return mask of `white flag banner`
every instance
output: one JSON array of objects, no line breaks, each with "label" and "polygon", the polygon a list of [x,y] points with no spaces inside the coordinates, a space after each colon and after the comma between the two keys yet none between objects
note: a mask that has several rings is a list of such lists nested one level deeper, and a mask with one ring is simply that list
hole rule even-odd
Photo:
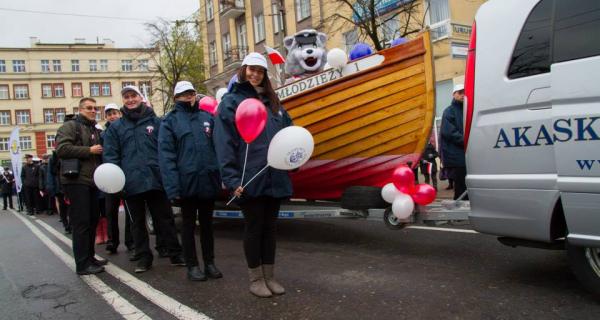
[{"label": "white flag banner", "polygon": [[20,144],[19,133],[19,127],[15,127],[12,132],[10,136],[9,142],[10,150],[11,157],[12,169],[14,175],[16,187],[17,192],[20,192],[22,187],[21,175],[22,165],[22,160]]}]

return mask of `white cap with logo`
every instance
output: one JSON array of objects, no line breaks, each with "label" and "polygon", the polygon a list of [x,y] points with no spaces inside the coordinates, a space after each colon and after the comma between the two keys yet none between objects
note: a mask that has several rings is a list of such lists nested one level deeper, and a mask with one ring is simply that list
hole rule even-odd
[{"label": "white cap with logo", "polygon": [[453,93],[454,93],[458,91],[464,90],[464,84],[457,84],[454,86]]},{"label": "white cap with logo", "polygon": [[245,65],[254,66],[260,66],[266,69],[268,69],[267,61],[265,57],[264,56],[260,54],[255,52],[251,52],[243,59],[242,66],[247,66]]},{"label": "white cap with logo", "polygon": [[174,92],[174,96],[176,96],[186,91],[192,91],[196,92],[196,91],[191,82],[187,81],[179,81],[175,86]]},{"label": "white cap with logo", "polygon": [[141,92],[137,86],[132,85],[128,85],[124,87],[123,87],[121,91],[121,95],[123,95],[127,92],[129,91],[133,91],[137,93],[138,95],[142,96]]},{"label": "white cap with logo", "polygon": [[105,106],[104,111],[106,113],[110,111],[111,110],[120,110],[119,106],[117,104],[113,103],[110,103]]}]

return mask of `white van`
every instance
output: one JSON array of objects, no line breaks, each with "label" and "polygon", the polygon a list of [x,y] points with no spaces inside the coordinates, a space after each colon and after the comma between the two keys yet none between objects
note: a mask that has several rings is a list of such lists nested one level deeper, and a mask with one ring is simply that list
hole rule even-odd
[{"label": "white van", "polygon": [[475,229],[481,232],[500,236],[503,244],[548,248],[566,248],[575,274],[586,287],[596,294],[600,294],[600,0],[492,0],[483,4],[475,17],[467,61],[465,80],[465,140],[468,190],[472,212],[469,217]]}]

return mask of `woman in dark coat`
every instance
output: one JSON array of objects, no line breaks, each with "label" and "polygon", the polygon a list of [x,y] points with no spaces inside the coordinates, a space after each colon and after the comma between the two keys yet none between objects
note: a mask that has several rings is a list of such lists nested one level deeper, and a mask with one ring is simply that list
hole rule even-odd
[{"label": "woman in dark coat", "polygon": [[[223,183],[228,190],[239,199],[238,202],[242,209],[245,223],[244,240],[244,250],[249,271],[251,293],[260,297],[268,297],[274,294],[283,294],[286,290],[273,279],[276,243],[275,233],[281,200],[290,197],[292,193],[291,182],[287,172],[269,167],[245,188],[240,187],[263,168],[267,163],[267,153],[270,141],[278,131],[292,124],[291,118],[283,108],[268,79],[266,58],[257,53],[250,53],[244,60],[238,74],[238,82],[233,85],[230,93],[226,94],[221,101],[215,121],[214,140]],[[240,103],[247,98],[260,99],[266,106],[268,117],[265,129],[249,146],[244,181],[241,181],[244,163],[244,155],[247,147],[236,129],[235,114]]]}]

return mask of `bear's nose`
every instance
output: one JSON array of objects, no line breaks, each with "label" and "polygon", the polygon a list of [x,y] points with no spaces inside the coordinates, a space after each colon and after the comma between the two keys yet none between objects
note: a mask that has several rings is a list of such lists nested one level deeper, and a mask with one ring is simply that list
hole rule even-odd
[{"label": "bear's nose", "polygon": [[308,54],[312,54],[313,52],[313,50],[312,49],[308,49],[307,52]]}]

